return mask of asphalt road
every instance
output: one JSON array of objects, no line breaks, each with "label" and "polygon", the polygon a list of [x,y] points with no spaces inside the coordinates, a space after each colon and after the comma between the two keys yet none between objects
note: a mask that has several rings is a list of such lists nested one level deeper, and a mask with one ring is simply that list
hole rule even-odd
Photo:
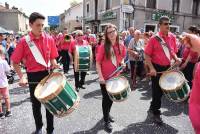
[{"label": "asphalt road", "polygon": [[[151,98],[151,89],[148,81],[143,82],[139,81],[136,91],[131,92],[127,100],[123,102],[118,103],[114,103],[111,111],[111,115],[115,117],[115,123],[113,123],[114,128],[113,133],[116,134],[193,134],[194,132],[189,119],[188,114],[188,103],[177,103],[171,102],[164,97],[163,96],[162,103],[162,112],[163,116],[164,124],[163,126],[159,126],[153,123],[147,116],[147,111],[149,107]],[[61,118],[55,118],[55,134],[104,134],[106,133],[103,129],[101,102],[102,98],[100,89],[99,85],[97,81],[98,77],[95,71],[90,71],[86,78],[86,89],[80,90],[79,95],[81,99],[78,109],[69,115],[65,117]],[[31,106],[28,89],[19,87],[16,80],[14,84],[10,85],[11,107],[12,112],[13,116],[5,119],[0,119],[0,134],[31,134],[35,129],[34,120],[32,114]],[[68,81],[74,86],[74,78],[71,70],[67,77]],[[44,133],[45,131],[46,124],[44,106],[42,110],[44,125]]]}]

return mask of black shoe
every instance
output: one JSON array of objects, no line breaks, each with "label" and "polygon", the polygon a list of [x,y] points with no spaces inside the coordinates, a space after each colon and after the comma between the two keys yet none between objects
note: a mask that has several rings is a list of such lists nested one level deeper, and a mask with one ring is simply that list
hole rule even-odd
[{"label": "black shoe", "polygon": [[47,134],[54,134],[54,132],[47,132]]},{"label": "black shoe", "polygon": [[68,74],[68,71],[64,71],[64,74]]},{"label": "black shoe", "polygon": [[5,115],[5,117],[9,117],[12,116],[11,111],[7,111]]},{"label": "black shoe", "polygon": [[105,122],[104,127],[104,128],[106,132],[111,133],[113,129],[113,128],[110,122]]},{"label": "black shoe", "polygon": [[115,122],[114,117],[113,118],[110,114],[109,117],[109,121],[111,122]]},{"label": "black shoe", "polygon": [[42,129],[43,128],[39,129],[32,133],[33,134],[43,134]]},{"label": "black shoe", "polygon": [[78,87],[82,89],[87,89],[82,85],[80,86]]},{"label": "black shoe", "polygon": [[153,122],[159,125],[162,125],[163,123],[163,121],[160,115],[154,115],[153,118]]},{"label": "black shoe", "polygon": [[0,113],[0,119],[4,119],[5,117],[4,113]]},{"label": "black shoe", "polygon": [[75,88],[76,91],[79,92],[79,88]]}]

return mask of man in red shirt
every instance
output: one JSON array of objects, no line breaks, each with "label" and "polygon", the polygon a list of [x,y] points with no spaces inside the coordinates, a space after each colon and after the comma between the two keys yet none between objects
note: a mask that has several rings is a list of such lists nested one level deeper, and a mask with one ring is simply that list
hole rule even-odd
[{"label": "man in red shirt", "polygon": [[[13,66],[18,75],[20,79],[19,84],[21,86],[26,86],[29,81],[29,83],[35,83],[39,82],[45,77],[49,74],[50,66],[51,64],[51,68],[57,68],[59,67],[55,59],[58,55],[57,51],[56,46],[52,37],[44,33],[43,30],[44,23],[45,17],[42,15],[38,13],[35,12],[30,15],[29,22],[30,26],[32,30],[31,31],[28,35],[23,37],[18,44],[14,52],[11,57],[12,63],[13,61]],[[42,126],[43,126],[41,110],[41,104],[36,98],[34,95],[35,87],[36,89],[37,84],[29,84],[30,94],[32,105],[33,116],[34,116],[36,128],[35,134],[42,134]],[[54,129],[53,120],[54,118],[52,114],[46,109],[47,131],[48,134],[52,134]],[[24,63],[27,69],[28,82],[25,76],[26,75],[21,72],[20,63],[20,62],[25,61]],[[35,57],[39,55],[40,52],[40,59],[36,58]]]},{"label": "man in red shirt", "polygon": [[67,28],[64,28],[64,30],[62,36],[60,37],[58,45],[60,49],[61,62],[63,65],[63,69],[64,73],[68,73],[69,69],[70,62],[70,58],[68,53],[70,45],[73,41],[73,37],[72,36],[68,34],[68,32]]},{"label": "man in red shirt", "polygon": [[[176,54],[177,50],[176,44],[176,40],[175,36],[171,33],[169,31],[169,18],[166,16],[164,16],[160,18],[159,22],[159,26],[160,30],[157,34],[156,36],[151,37],[145,48],[145,59],[148,66],[150,70],[149,75],[153,77],[151,77],[152,83],[152,99],[149,111],[148,112],[150,115],[151,113],[154,122],[160,125],[162,124],[161,111],[160,112],[161,102],[161,98],[163,94],[163,93],[159,85],[159,80],[161,75],[157,74],[157,72],[165,71],[170,67],[172,59],[174,59],[176,63],[174,64],[180,64],[181,60],[177,58]],[[165,45],[167,47],[168,53],[165,53],[164,50],[163,45]],[[165,44],[161,44],[159,39],[160,39],[164,40]]]}]

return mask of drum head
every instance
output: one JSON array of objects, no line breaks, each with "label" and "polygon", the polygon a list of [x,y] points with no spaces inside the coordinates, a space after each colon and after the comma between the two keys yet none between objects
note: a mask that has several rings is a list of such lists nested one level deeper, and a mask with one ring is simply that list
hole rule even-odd
[{"label": "drum head", "polygon": [[43,99],[53,94],[59,89],[63,82],[64,78],[62,74],[60,73],[53,73],[44,84],[41,81],[36,88],[35,93],[36,98],[41,99]]},{"label": "drum head", "polygon": [[180,72],[176,71],[177,72],[172,72],[164,73],[160,78],[159,83],[160,87],[164,90],[174,90],[181,87],[184,83],[185,81],[184,75]]},{"label": "drum head", "polygon": [[107,81],[106,83],[106,87],[107,91],[113,94],[119,93],[128,87],[128,80],[124,77],[115,77],[117,78],[113,78]]}]

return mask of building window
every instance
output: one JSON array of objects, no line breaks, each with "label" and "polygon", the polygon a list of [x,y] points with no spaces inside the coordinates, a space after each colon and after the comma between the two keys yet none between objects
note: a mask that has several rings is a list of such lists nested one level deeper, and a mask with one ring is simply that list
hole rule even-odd
[{"label": "building window", "polygon": [[89,2],[86,6],[87,15],[89,12]]},{"label": "building window", "polygon": [[156,0],[147,0],[146,8],[147,6],[147,8],[151,8],[156,9]]},{"label": "building window", "polygon": [[151,32],[149,31],[156,32],[157,30],[157,24],[150,24],[146,23],[148,24],[144,24],[144,31],[147,32]]},{"label": "building window", "polygon": [[193,7],[192,12],[194,15],[198,15],[199,5],[200,1],[198,0],[193,0]]},{"label": "building window", "polygon": [[179,10],[180,0],[173,0],[172,3],[173,1],[172,6],[172,11],[175,12],[179,12]]},{"label": "building window", "polygon": [[170,31],[173,33],[179,32],[179,26],[170,25]]},{"label": "building window", "polygon": [[106,10],[112,9],[111,8],[111,0],[106,0]]}]

